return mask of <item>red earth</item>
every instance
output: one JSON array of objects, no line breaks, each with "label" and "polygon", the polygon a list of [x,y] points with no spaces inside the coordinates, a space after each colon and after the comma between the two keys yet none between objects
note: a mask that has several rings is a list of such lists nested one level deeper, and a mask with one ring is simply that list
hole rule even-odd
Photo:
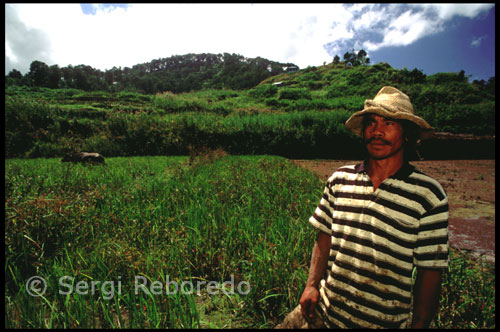
[{"label": "red earth", "polygon": [[[449,241],[452,248],[468,251],[475,255],[480,256],[490,262],[495,263],[495,160],[426,160],[411,162],[416,168],[437,180],[448,194],[450,211],[449,224]],[[310,170],[325,181],[339,166],[358,163],[361,161],[331,160],[290,160],[296,164]]]}]

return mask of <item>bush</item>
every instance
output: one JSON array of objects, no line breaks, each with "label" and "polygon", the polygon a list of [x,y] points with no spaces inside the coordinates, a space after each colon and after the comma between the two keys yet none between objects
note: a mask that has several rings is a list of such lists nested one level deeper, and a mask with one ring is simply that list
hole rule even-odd
[{"label": "bush", "polygon": [[379,71],[386,71],[393,68],[387,63],[385,62],[380,62],[372,66],[375,69]]},{"label": "bush", "polygon": [[427,76],[427,82],[434,85],[438,85],[450,83],[455,82],[467,82],[466,78],[460,73],[438,73],[431,75]]},{"label": "bush", "polygon": [[83,108],[70,108],[72,109],[58,108],[56,110],[56,114],[64,116],[67,118],[81,118],[96,119],[105,120],[108,113],[107,111],[90,107],[85,107]]},{"label": "bush", "polygon": [[352,94],[351,91],[351,87],[344,83],[339,84],[331,85],[327,90],[326,97],[329,99],[333,99],[335,98],[347,96]]},{"label": "bush", "polygon": [[125,147],[120,144],[117,144],[117,142],[111,138],[103,135],[94,135],[85,140],[82,144],[81,150],[86,151],[97,152],[101,154],[105,157],[125,156],[127,153]]},{"label": "bush", "polygon": [[55,142],[51,142],[35,141],[33,146],[25,155],[25,157],[30,158],[47,158],[57,156],[61,156],[64,154],[64,150],[62,146]]},{"label": "bush", "polygon": [[312,97],[310,91],[306,89],[302,88],[284,88],[279,91],[278,95],[278,99],[280,100],[285,99],[291,100],[306,99],[312,99]]},{"label": "bush", "polygon": [[156,95],[153,100],[153,104],[155,108],[162,110],[167,113],[192,112],[199,112],[208,110],[208,104],[204,101],[197,98],[192,98],[176,95],[172,93],[168,92],[160,95]]},{"label": "bush", "polygon": [[128,118],[127,116],[119,115],[114,115],[108,119],[107,124],[108,129],[112,136],[123,136],[127,133],[128,129]]},{"label": "bush", "polygon": [[6,157],[17,157],[22,156],[32,147],[35,140],[35,132],[41,129],[44,129],[53,124],[55,115],[54,109],[46,102],[42,100],[32,100],[16,97],[6,96],[5,105],[5,136],[5,153]]},{"label": "bush", "polygon": [[267,98],[265,101],[265,105],[274,109],[286,108],[287,107],[291,104],[290,103],[288,100],[278,100],[274,98]]},{"label": "bush", "polygon": [[278,89],[275,85],[271,84],[267,84],[263,85],[260,85],[248,91],[249,95],[255,98],[268,98],[276,96]]},{"label": "bush", "polygon": [[136,102],[148,102],[151,100],[151,96],[138,93],[134,92],[120,92],[116,94],[117,99],[121,101]]}]

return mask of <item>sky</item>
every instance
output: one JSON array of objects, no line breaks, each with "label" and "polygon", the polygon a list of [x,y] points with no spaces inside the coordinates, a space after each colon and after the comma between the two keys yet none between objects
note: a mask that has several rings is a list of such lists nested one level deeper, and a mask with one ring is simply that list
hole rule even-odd
[{"label": "sky", "polygon": [[36,60],[61,67],[84,64],[103,71],[116,67],[129,67],[157,59],[192,53],[235,53],[248,58],[262,57],[272,61],[295,64],[303,68],[331,63],[336,54],[342,59],[346,52],[366,50],[371,64],[387,62],[394,68],[418,69],[429,75],[439,72],[457,72],[464,70],[470,81],[490,78],[495,75],[495,3],[471,4],[332,4],[266,3],[170,4],[38,4],[5,4],[5,75],[15,68],[23,74],[28,73],[31,62]]}]

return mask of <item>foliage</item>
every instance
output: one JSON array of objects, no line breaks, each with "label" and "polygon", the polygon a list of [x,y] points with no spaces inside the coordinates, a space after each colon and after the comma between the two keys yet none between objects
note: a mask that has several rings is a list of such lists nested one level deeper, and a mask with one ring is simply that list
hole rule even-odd
[{"label": "foliage", "polygon": [[[313,240],[312,229],[303,222],[314,206],[322,184],[315,176],[281,158],[271,157],[232,157],[220,150],[206,153],[201,151],[190,158],[180,157],[107,158],[106,166],[65,165],[54,159],[10,160],[6,166],[6,327],[117,327],[199,327],[208,322],[199,320],[200,303],[192,302],[197,294],[158,295],[149,297],[141,291],[134,295],[134,276],[145,276],[149,282],[170,280],[213,281],[219,285],[226,280],[245,281],[250,285],[247,294],[243,294],[227,308],[248,327],[263,325],[262,317],[275,319],[296,302],[305,278],[306,263]],[[57,294],[59,277],[72,276],[79,280],[121,280],[121,294],[111,299],[105,297],[100,287],[97,294],[62,296]],[[32,275],[39,275],[48,281],[48,289],[43,298],[30,297],[26,292],[25,281]],[[178,315],[170,318],[173,309]],[[217,301],[210,296],[206,301]],[[36,312],[48,313],[40,316]]]},{"label": "foliage", "polygon": [[[353,66],[355,66],[366,65],[370,63],[370,59],[367,56],[367,52],[362,49],[356,53],[354,49],[350,52],[346,52],[343,56],[344,61],[346,65]],[[340,59],[337,54],[333,60],[333,64],[338,64]]]},{"label": "foliage", "polygon": [[293,100],[306,99],[310,100],[312,98],[311,95],[310,91],[304,88],[284,88],[279,91],[278,95],[278,99],[280,100],[284,99]]},{"label": "foliage", "polygon": [[[58,89],[10,85],[5,88],[6,157],[57,156],[66,144],[79,149],[94,149],[108,156],[186,154],[190,145],[214,148],[221,147],[233,154],[270,153],[291,157],[320,157],[345,158],[349,156],[362,157],[359,140],[343,128],[343,123],[352,113],[362,109],[366,99],[371,99],[383,86],[390,85],[399,88],[410,96],[416,113],[424,117],[436,130],[460,134],[495,135],[495,108],[494,77],[486,82],[468,82],[465,73],[440,73],[427,76],[419,70],[395,69],[385,62],[370,66],[358,66],[345,68],[343,64],[311,67],[295,72],[282,73],[264,80],[258,85],[247,90],[213,89],[206,88],[196,91],[179,93],[165,92],[152,95],[128,91],[87,91],[70,88]],[[241,58],[225,55],[225,72],[228,76],[233,70],[239,70]],[[163,71],[165,63],[155,61],[156,71]],[[9,78],[19,79],[19,74],[13,72]],[[220,76],[210,82],[223,82]],[[331,141],[337,143],[335,149],[330,148]],[[192,55],[190,62],[200,60]],[[259,67],[267,63],[261,59]],[[180,56],[177,61],[188,60]],[[282,82],[280,87],[273,82]]]},{"label": "foliage", "polygon": [[[106,158],[106,165],[63,164],[57,159],[7,159],[5,170],[5,328],[140,328],[273,327],[297,304],[307,277],[315,231],[306,222],[314,210],[324,185],[315,175],[279,157],[261,156],[230,156],[224,150],[192,147],[189,157],[128,157]],[[495,266],[453,249],[450,255],[449,271],[444,275],[438,314],[431,324],[437,328],[495,328]],[[160,295],[133,289],[135,276],[145,278],[149,287],[156,281],[166,286],[166,275],[172,281],[214,281],[221,296],[199,292],[170,294],[162,287]],[[89,289],[87,294],[60,295],[61,285],[58,281],[63,276],[75,277],[75,282],[114,281],[115,290],[110,299],[99,283],[94,292]],[[47,282],[47,292],[41,297],[29,296],[25,284],[31,276],[42,276]],[[243,280],[249,283],[249,293],[242,295],[222,292],[223,282],[232,278],[236,285]],[[214,311],[226,313],[213,320]],[[116,285],[120,281],[120,294]]]},{"label": "foliage", "polygon": [[33,61],[27,74],[23,76],[14,68],[6,77],[6,85],[24,85],[38,87],[63,88],[73,88],[88,91],[106,90],[111,92],[132,91],[150,94],[166,91],[177,93],[193,91],[210,88],[225,88],[239,90],[251,88],[266,78],[284,72],[284,68],[294,65],[290,63],[280,63],[259,57],[255,58],[246,58],[240,55],[227,53],[221,54],[204,54],[195,54],[177,55],[169,58],[155,59],[148,63],[138,64],[132,67],[118,68],[114,67],[104,72],[85,65],[69,66],[60,68],[56,65],[51,67],[38,60]]},{"label": "foliage", "polygon": [[445,274],[443,279],[439,311],[437,316],[434,320],[435,327],[440,329],[457,328],[473,329],[482,328],[495,328],[496,317],[495,312],[495,266],[480,259],[474,258],[464,253],[457,250],[451,252],[449,272]]},{"label": "foliage", "polygon": [[266,84],[264,85],[260,85],[250,90],[249,91],[249,95],[255,98],[260,99],[268,98],[276,96],[276,95],[278,91],[278,87],[274,85],[270,84]]}]

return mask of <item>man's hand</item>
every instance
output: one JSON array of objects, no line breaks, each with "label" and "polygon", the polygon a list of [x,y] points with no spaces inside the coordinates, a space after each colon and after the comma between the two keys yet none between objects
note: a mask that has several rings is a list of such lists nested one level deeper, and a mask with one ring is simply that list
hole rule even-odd
[{"label": "man's hand", "polygon": [[301,306],[302,315],[308,320],[313,317],[314,310],[319,300],[319,292],[318,288],[320,281],[326,270],[328,261],[331,244],[331,236],[320,231],[317,235],[315,245],[314,245],[308,279],[304,290],[299,302]]},{"label": "man's hand", "polygon": [[299,303],[301,306],[301,311],[303,316],[307,319],[312,319],[314,310],[318,302],[319,298],[319,292],[317,288],[315,287],[310,286],[306,286],[299,301]]},{"label": "man's hand", "polygon": [[442,273],[444,273],[440,270],[420,269],[417,268],[417,276],[414,289],[414,306],[412,328],[428,328],[437,311],[439,304]]}]

